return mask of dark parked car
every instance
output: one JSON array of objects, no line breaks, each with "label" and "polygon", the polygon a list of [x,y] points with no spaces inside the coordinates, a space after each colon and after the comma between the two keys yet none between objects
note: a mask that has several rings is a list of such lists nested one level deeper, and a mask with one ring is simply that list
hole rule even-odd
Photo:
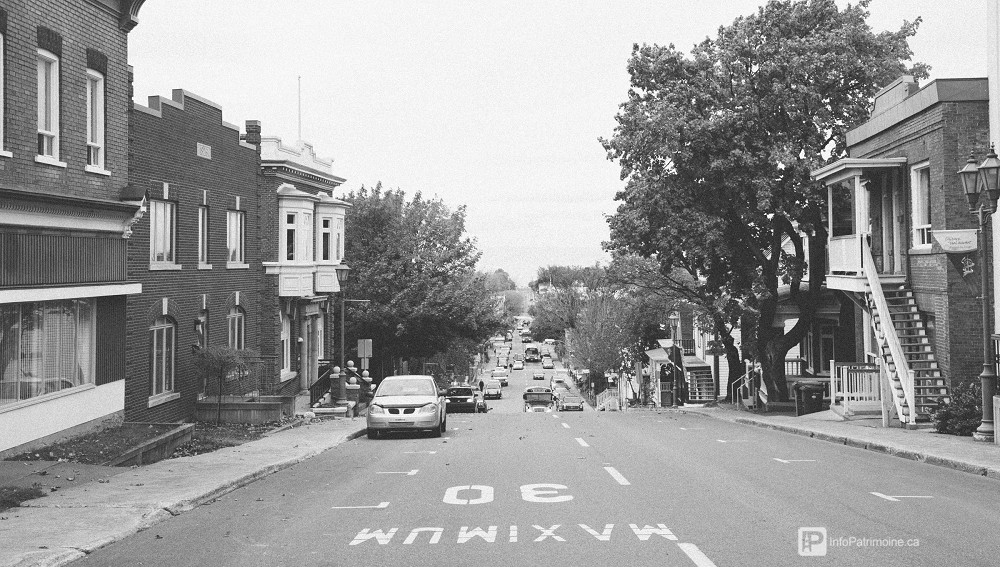
[{"label": "dark parked car", "polygon": [[470,386],[453,386],[448,388],[447,393],[447,403],[446,408],[448,413],[461,412],[476,412],[478,408],[476,392],[474,388]]}]

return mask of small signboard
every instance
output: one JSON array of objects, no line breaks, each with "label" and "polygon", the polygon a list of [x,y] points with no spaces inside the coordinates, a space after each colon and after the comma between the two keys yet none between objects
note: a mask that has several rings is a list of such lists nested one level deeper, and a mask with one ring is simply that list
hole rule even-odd
[{"label": "small signboard", "polygon": [[978,246],[978,231],[975,229],[960,229],[956,230],[932,230],[933,237],[945,253],[965,253],[977,250]]},{"label": "small signboard", "polygon": [[372,350],[373,344],[372,339],[359,339],[358,344],[357,353],[360,358],[372,358]]}]

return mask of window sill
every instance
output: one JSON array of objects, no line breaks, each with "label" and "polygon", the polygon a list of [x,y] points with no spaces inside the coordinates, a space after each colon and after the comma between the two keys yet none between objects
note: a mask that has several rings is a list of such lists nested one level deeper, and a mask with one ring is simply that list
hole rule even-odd
[{"label": "window sill", "polygon": [[82,385],[65,389],[55,392],[34,397],[0,406],[0,414],[7,412],[16,410],[34,405],[48,402],[58,398],[75,394],[90,390],[97,387],[93,384],[84,384]]},{"label": "window sill", "polygon": [[233,262],[227,262],[226,267],[228,269],[249,269],[249,264],[245,263]]},{"label": "window sill", "polygon": [[149,397],[147,407],[150,408],[175,400],[181,397],[180,393],[174,392],[168,392],[155,395]]},{"label": "window sill", "polygon": [[10,158],[14,157],[13,156],[12,152],[3,150],[0,150],[0,157]]},{"label": "window sill", "polygon": [[279,382],[286,382],[295,378],[298,376],[298,373],[293,371],[282,370],[280,375]]},{"label": "window sill", "polygon": [[111,176],[111,172],[106,170],[101,167],[97,166],[88,165],[84,168],[87,173],[91,173],[106,176]]},{"label": "window sill", "polygon": [[933,253],[933,245],[921,245],[909,249],[907,253],[910,255],[928,255]]},{"label": "window sill", "polygon": [[170,262],[150,262],[149,267],[149,271],[160,271],[181,270],[183,269],[183,265]]},{"label": "window sill", "polygon": [[198,270],[210,270],[214,268],[211,264],[206,264],[200,263],[198,266]]},{"label": "window sill", "polygon": [[67,164],[51,156],[39,155],[35,155],[35,162],[43,164],[62,168],[66,168]]}]

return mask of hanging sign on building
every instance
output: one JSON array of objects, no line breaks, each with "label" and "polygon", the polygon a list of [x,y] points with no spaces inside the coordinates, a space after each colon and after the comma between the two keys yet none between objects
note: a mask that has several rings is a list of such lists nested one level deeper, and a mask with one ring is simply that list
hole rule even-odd
[{"label": "hanging sign on building", "polygon": [[934,239],[945,253],[965,253],[977,250],[978,246],[978,231],[975,229],[960,229],[958,230],[933,230],[932,233]]}]

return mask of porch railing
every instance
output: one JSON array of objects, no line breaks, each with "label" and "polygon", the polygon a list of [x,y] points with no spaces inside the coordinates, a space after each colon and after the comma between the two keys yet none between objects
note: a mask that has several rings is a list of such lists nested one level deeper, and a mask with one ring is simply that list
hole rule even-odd
[{"label": "porch railing", "polygon": [[829,265],[828,272],[832,274],[846,274],[859,275],[863,273],[862,246],[864,239],[862,234],[849,235],[832,237],[829,239],[828,248]]},{"label": "porch railing", "polygon": [[878,316],[878,326],[875,330],[875,335],[880,347],[886,347],[890,354],[893,367],[893,373],[899,381],[903,394],[903,401],[893,396],[900,422],[913,423],[916,417],[915,402],[914,376],[904,355],[901,344],[893,326],[891,315],[875,266],[870,248],[866,241],[862,238],[862,255],[865,265],[871,268],[864,270],[873,304]]},{"label": "porch railing", "polygon": [[784,363],[785,367],[785,377],[798,377],[805,376],[804,372],[806,360],[799,358],[787,358]]},{"label": "porch railing", "polygon": [[680,339],[676,341],[678,345],[682,351],[683,355],[688,356],[695,356],[695,339]]},{"label": "porch railing", "polygon": [[831,403],[841,405],[847,414],[855,411],[879,408],[881,399],[880,384],[881,371],[879,365],[864,363],[836,363],[831,360],[831,366],[834,370],[831,374]]}]

